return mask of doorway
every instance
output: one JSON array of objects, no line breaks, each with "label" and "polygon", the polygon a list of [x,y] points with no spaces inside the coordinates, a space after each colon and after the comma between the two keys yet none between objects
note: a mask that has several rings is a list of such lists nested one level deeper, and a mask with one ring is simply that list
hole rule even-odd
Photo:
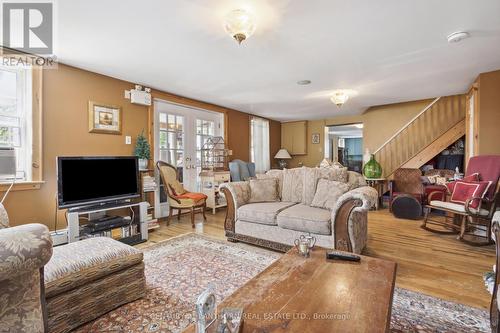
[{"label": "doorway", "polygon": [[[154,121],[154,159],[155,163],[160,160],[176,166],[179,175],[180,181],[188,191],[199,191],[200,187],[200,180],[199,176],[201,169],[201,150],[206,141],[210,138],[224,135],[224,115],[221,113],[198,109],[161,100],[155,99],[154,104],[154,112],[155,116]],[[160,199],[156,205],[155,216],[162,217],[168,213],[167,200],[163,190],[163,184],[160,184],[156,197]],[[157,180],[159,183],[159,176]]]},{"label": "doorway", "polygon": [[325,140],[325,158],[333,162],[337,162],[348,168],[351,171],[362,172],[363,160],[363,123],[356,123],[354,124],[350,124],[330,126],[325,126],[325,136],[328,140]]}]

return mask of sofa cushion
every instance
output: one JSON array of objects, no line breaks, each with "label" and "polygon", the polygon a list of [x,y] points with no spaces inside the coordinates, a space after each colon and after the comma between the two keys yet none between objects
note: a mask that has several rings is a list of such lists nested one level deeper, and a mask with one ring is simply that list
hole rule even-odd
[{"label": "sofa cushion", "polygon": [[319,179],[315,195],[312,201],[311,206],[319,208],[333,209],[341,195],[349,191],[350,187],[349,183],[344,183],[323,179]]},{"label": "sofa cushion", "polygon": [[[438,208],[441,208],[453,210],[462,213],[466,213],[465,207],[463,204],[451,203],[453,202],[435,201],[434,200],[430,202],[430,206]],[[471,212],[482,216],[487,216],[489,215],[489,211],[485,209],[480,209],[479,213],[478,210],[473,208],[470,208]]]},{"label": "sofa cushion", "polygon": [[331,166],[333,167],[323,168],[318,168],[319,174],[319,178],[331,180],[345,183],[348,182],[348,169],[345,167],[340,167],[340,168]]},{"label": "sofa cushion", "polygon": [[277,219],[278,226],[282,228],[287,229],[309,233],[327,235],[331,235],[331,222],[330,224],[331,214],[330,210],[312,207],[302,204],[298,204],[284,210],[278,214]]},{"label": "sofa cushion", "polygon": [[249,181],[250,191],[250,198],[249,203],[268,202],[272,202],[279,201],[278,190],[278,180],[275,178],[271,178],[267,179],[257,179]]},{"label": "sofa cushion", "polygon": [[143,253],[137,249],[108,237],[97,237],[83,240],[65,245],[53,248],[53,255],[49,262],[45,265],[44,270],[46,296],[50,297],[85,284],[123,269],[142,262],[143,258]]},{"label": "sofa cushion", "polygon": [[277,225],[276,216],[283,210],[296,204],[295,203],[287,202],[281,202],[277,201],[277,202],[252,203],[241,206],[237,211],[238,220],[240,220],[262,224],[271,225]]},{"label": "sofa cushion", "polygon": [[303,190],[304,168],[296,168],[292,169],[283,169],[283,182],[282,197],[282,201],[299,203],[302,202],[303,194]]}]

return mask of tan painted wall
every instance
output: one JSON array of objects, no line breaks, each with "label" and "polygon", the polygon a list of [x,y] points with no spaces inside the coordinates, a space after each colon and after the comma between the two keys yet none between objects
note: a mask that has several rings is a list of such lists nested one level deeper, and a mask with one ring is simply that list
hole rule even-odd
[{"label": "tan painted wall", "polygon": [[497,71],[479,74],[479,107],[478,130],[478,154],[482,155],[489,154],[500,154],[500,86],[500,70]]},{"label": "tan painted wall", "polygon": [[362,121],[364,125],[363,132],[363,139],[364,149],[368,148],[372,153],[381,146],[414,117],[432,102],[432,98],[428,100],[414,101],[373,107],[369,108],[362,116]]},{"label": "tan painted wall", "polygon": [[[16,191],[11,193],[5,203],[12,225],[39,222],[54,230],[56,200],[56,157],[62,155],[132,155],[136,137],[143,129],[148,130],[148,107],[132,104],[123,98],[123,92],[133,87],[132,83],[119,80],[61,64],[57,70],[45,70],[43,76],[43,179],[46,183],[42,185],[40,190]],[[249,159],[249,115],[244,113],[181,97],[166,93],[162,94],[168,98],[216,111],[227,113],[227,125],[228,145],[233,151],[233,158]],[[123,116],[123,135],[88,134],[88,100],[122,106]],[[278,122],[271,122],[271,149],[276,150],[280,145],[281,136]],[[57,229],[65,228],[64,214],[60,211]],[[132,145],[125,145],[125,134],[134,137]]]},{"label": "tan painted wall", "polygon": [[[304,166],[315,166],[319,164],[323,158],[324,154],[324,126],[338,125],[358,123],[364,123],[363,136],[364,148],[369,148],[371,152],[378,148],[383,144],[403,126],[433,101],[431,100],[424,100],[371,107],[366,112],[361,115],[349,116],[342,116],[316,121],[309,121],[307,133],[308,137],[308,154],[303,156],[295,156],[289,163],[289,167],[297,167],[301,161]],[[314,145],[310,142],[312,133],[320,133],[321,137],[321,143]]]}]

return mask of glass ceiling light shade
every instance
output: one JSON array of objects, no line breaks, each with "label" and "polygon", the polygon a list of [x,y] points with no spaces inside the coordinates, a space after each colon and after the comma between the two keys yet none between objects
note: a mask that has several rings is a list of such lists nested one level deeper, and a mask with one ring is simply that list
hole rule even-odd
[{"label": "glass ceiling light shade", "polygon": [[252,15],[248,12],[239,8],[228,13],[225,19],[224,25],[225,29],[239,44],[243,41],[250,37],[254,33],[256,26],[255,21]]},{"label": "glass ceiling light shade", "polygon": [[346,103],[349,98],[349,95],[344,91],[336,91],[331,98],[331,101],[335,104],[340,108],[344,103]]}]

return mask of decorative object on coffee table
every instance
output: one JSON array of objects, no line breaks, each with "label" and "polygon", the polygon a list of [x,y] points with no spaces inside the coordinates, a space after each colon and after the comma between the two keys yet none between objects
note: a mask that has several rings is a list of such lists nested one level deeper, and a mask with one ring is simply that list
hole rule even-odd
[{"label": "decorative object on coffee table", "polygon": [[286,149],[280,149],[274,157],[276,159],[278,159],[278,164],[280,169],[284,169],[287,167],[287,163],[286,160],[292,158]]},{"label": "decorative object on coffee table", "polygon": [[139,134],[137,138],[135,147],[134,154],[139,160],[139,170],[146,170],[148,167],[148,162],[150,158],[150,146],[145,136],[144,135],[144,131],[143,131]]},{"label": "decorative object on coffee table", "polygon": [[122,130],[122,114],[120,106],[112,105],[105,104],[92,101],[89,101],[88,111],[89,125],[89,133],[113,134],[120,135]]},{"label": "decorative object on coffee table", "polygon": [[215,317],[216,301],[214,293],[214,287],[211,283],[206,290],[198,297],[195,304],[196,312],[196,333],[205,333],[206,329],[215,321]]},{"label": "decorative object on coffee table", "polygon": [[381,178],[382,174],[382,168],[380,164],[375,160],[375,155],[372,154],[369,161],[364,165],[363,170],[363,175],[367,178],[376,179]]}]

